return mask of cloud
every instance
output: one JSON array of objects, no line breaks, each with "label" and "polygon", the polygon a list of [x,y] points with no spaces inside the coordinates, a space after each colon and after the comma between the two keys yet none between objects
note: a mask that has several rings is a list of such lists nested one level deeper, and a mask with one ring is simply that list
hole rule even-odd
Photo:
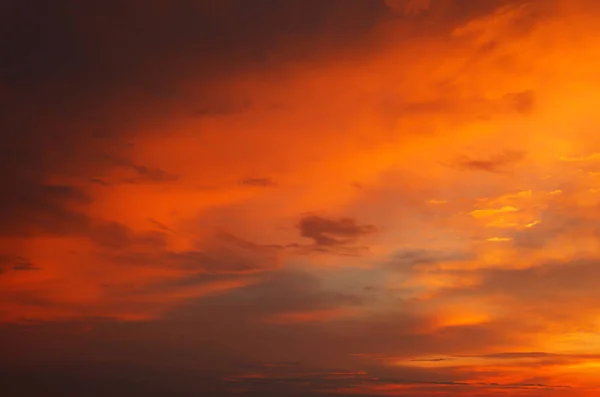
[{"label": "cloud", "polygon": [[25,236],[39,233],[46,234],[64,235],[84,230],[88,227],[90,220],[88,216],[72,207],[88,203],[91,199],[81,190],[74,186],[42,185],[24,183],[12,188],[1,200],[3,217],[5,221],[0,229],[1,234],[7,236]]},{"label": "cloud", "polygon": [[177,267],[187,268],[199,270],[202,269],[206,272],[211,273],[239,273],[260,271],[277,269],[279,267],[278,252],[276,248],[263,246],[238,238],[229,234],[222,233],[217,235],[207,243],[206,249],[194,251],[190,251],[167,254],[163,259]]},{"label": "cloud", "polygon": [[531,114],[535,108],[535,93],[531,90],[528,90],[520,92],[507,94],[506,97],[514,107],[517,112],[527,115]]},{"label": "cloud", "polygon": [[453,262],[459,262],[474,259],[474,254],[465,252],[451,252],[421,249],[419,250],[412,250],[402,251],[396,254],[390,261],[390,266],[395,269],[402,270],[407,270],[415,266],[424,265],[428,265],[445,264]]},{"label": "cloud", "polygon": [[133,231],[126,226],[116,222],[105,222],[99,221],[86,231],[87,237],[96,245],[106,249],[125,249],[134,248],[137,246],[151,246],[155,248],[159,248],[164,247],[166,243],[164,234],[159,232],[147,231],[139,233]]},{"label": "cloud", "polygon": [[56,5],[9,0],[0,5],[0,43],[5,49],[0,68],[0,186],[0,337],[8,347],[0,362],[26,388],[19,393],[40,394],[35,385],[80,395],[129,393],[232,396],[321,395],[487,396],[494,394],[593,396],[598,299],[593,283],[598,255],[596,140],[598,68],[597,17],[600,10],[594,0],[386,1],[382,0],[218,1],[109,0],[96,3],[65,0]]},{"label": "cloud", "polygon": [[276,182],[269,178],[263,177],[261,178],[255,177],[253,178],[248,178],[244,179],[240,182],[243,186],[244,185],[259,187],[272,187],[277,185]]},{"label": "cloud", "polygon": [[23,271],[40,270],[34,264],[28,261],[24,258],[17,257],[13,257],[6,255],[0,255],[0,274],[9,271]]},{"label": "cloud", "polygon": [[300,221],[299,226],[301,236],[313,240],[316,249],[326,249],[339,246],[347,246],[353,243],[362,237],[367,236],[377,231],[376,227],[372,225],[363,225],[357,224],[355,220],[350,218],[330,219],[324,218],[317,215],[309,215],[304,216]]},{"label": "cloud", "polygon": [[[121,168],[122,174],[113,183],[164,183],[177,181],[178,176],[162,169],[135,164],[130,161],[113,157],[105,154],[104,159],[115,166]],[[112,183],[102,180],[106,184],[110,185]]]},{"label": "cloud", "polygon": [[[0,310],[1,316],[12,321],[22,321],[29,316],[44,318],[48,316],[60,318],[72,318],[83,314],[103,317],[135,320],[153,318],[170,309],[176,301],[226,292],[257,282],[253,275],[277,270],[280,266],[278,249],[260,245],[223,233],[204,239],[201,245],[192,250],[173,251],[168,248],[167,235],[162,232],[150,231],[139,233],[115,222],[98,224],[71,238],[88,249],[60,257],[66,262],[61,263],[47,253],[56,248],[51,237],[48,241],[38,240],[38,250],[28,260],[15,256],[4,255],[1,267],[7,277],[9,272],[20,270],[41,270],[39,276],[23,274],[21,283],[33,285],[49,271],[62,276],[53,282],[46,282],[44,288],[26,291],[7,289],[5,293],[7,300]],[[93,278],[85,274],[75,274],[70,264],[78,260],[88,264],[90,270],[96,269],[96,274]],[[77,284],[63,291],[65,285],[60,281],[64,277]],[[103,297],[101,306],[98,301],[99,294]]]},{"label": "cloud", "polygon": [[346,396],[355,395],[387,395],[391,392],[398,392],[408,395],[422,396],[431,393],[458,393],[455,395],[473,395],[482,396],[490,392],[529,390],[538,392],[546,390],[560,390],[567,391],[565,386],[557,386],[542,384],[524,384],[475,383],[444,381],[423,381],[388,377],[378,378],[361,371],[342,371],[333,369],[316,371],[310,368],[294,367],[285,371],[274,371],[264,367],[248,368],[247,372],[237,371],[222,372],[216,371],[199,372],[159,365],[145,366],[124,363],[114,364],[95,362],[73,363],[67,362],[51,369],[48,376],[42,376],[42,367],[37,366],[29,370],[29,376],[34,375],[41,380],[33,385],[30,381],[18,387],[19,382],[27,378],[27,371],[20,367],[5,368],[11,381],[6,384],[26,396],[33,395],[43,388],[48,387],[65,392],[67,396],[73,395],[67,388],[65,372],[78,380],[77,392],[82,392],[94,396],[102,393],[141,390],[148,395],[153,396],[175,391],[183,395],[191,395],[200,391],[209,390],[216,396],[225,396],[237,394],[241,391],[250,396],[275,396],[285,392],[293,396],[329,394]]},{"label": "cloud", "polygon": [[456,165],[459,169],[466,170],[475,171],[498,172],[505,172],[507,168],[522,160],[524,158],[524,154],[519,152],[506,151],[500,154],[492,156],[488,159],[474,159],[468,156],[464,156],[458,160],[457,159]]},{"label": "cloud", "polygon": [[21,271],[40,270],[35,265],[29,262],[24,261],[20,261],[15,264],[14,264],[12,268],[14,270]]},{"label": "cloud", "polygon": [[[359,296],[324,289],[318,279],[308,274],[291,271],[281,271],[268,274],[256,283],[221,297],[215,297],[212,301],[208,300],[192,302],[190,307],[175,308],[172,315],[176,318],[192,315],[196,309],[213,310],[220,307],[232,313],[239,319],[257,323],[279,319],[283,320],[306,319],[318,319],[322,313],[324,318],[335,317],[338,310],[357,309],[361,306],[362,300]],[[224,312],[216,317],[224,320],[228,314]]]},{"label": "cloud", "polygon": [[[480,281],[467,285],[443,288],[438,295],[441,299],[456,300],[477,300],[482,306],[494,311],[494,317],[510,319],[529,323],[543,330],[554,329],[553,333],[567,333],[594,329],[596,312],[594,308],[599,298],[591,281],[595,276],[596,262],[592,260],[546,263],[527,268],[506,269],[498,268],[473,270],[474,279]],[[497,306],[501,301],[503,306],[519,305],[519,310],[515,312],[497,311]]]},{"label": "cloud", "polygon": [[153,219],[149,218],[149,221],[153,224],[159,229],[163,231],[168,232],[175,233],[175,231],[166,225],[160,222]]}]

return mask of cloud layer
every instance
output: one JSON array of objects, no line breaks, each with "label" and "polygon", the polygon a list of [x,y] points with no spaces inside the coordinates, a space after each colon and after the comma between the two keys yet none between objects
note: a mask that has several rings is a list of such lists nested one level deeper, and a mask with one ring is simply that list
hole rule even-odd
[{"label": "cloud layer", "polygon": [[5,50],[0,65],[0,182],[0,337],[7,345],[0,367],[9,377],[0,384],[13,395],[32,396],[51,389],[66,396],[91,395],[338,396],[593,396],[599,392],[598,294],[595,282],[599,265],[600,143],[596,137],[600,52],[597,21],[600,9],[593,0],[429,0],[244,1],[240,0],[55,2],[9,0],[0,5],[0,43]]}]

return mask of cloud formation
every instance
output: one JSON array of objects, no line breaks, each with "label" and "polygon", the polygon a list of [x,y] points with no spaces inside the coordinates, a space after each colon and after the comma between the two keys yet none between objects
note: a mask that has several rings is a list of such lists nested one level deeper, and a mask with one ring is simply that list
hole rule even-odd
[{"label": "cloud formation", "polygon": [[598,40],[599,3],[592,0],[354,0],[254,0],[140,0],[89,2],[62,0],[55,2],[6,0],[0,6],[0,121],[0,338],[7,347],[0,357],[1,387],[14,395],[38,395],[50,389],[64,395],[105,395],[324,396],[540,396],[590,397],[599,394],[598,295],[595,283],[600,256],[598,102],[600,47]]}]

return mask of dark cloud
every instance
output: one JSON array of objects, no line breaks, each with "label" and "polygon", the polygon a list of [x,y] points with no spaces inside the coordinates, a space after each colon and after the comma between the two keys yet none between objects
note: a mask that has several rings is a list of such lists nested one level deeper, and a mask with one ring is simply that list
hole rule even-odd
[{"label": "dark cloud", "polygon": [[175,233],[175,231],[168,226],[156,220],[149,218],[148,220],[158,228],[163,231],[169,232],[171,233]]},{"label": "dark cloud", "polygon": [[316,249],[325,249],[334,248],[340,246],[347,246],[351,245],[361,238],[376,232],[377,228],[372,225],[359,225],[356,220],[350,218],[330,219],[311,214],[307,214],[301,219],[298,226],[302,237],[312,239]]},{"label": "dark cloud", "polygon": [[514,108],[517,112],[525,115],[529,115],[534,111],[535,107],[535,92],[531,90],[527,90],[525,91],[508,94],[505,97]]},{"label": "dark cloud", "polygon": [[0,228],[0,234],[9,237],[52,236],[76,236],[86,238],[101,246],[117,248],[125,248],[136,242],[150,241],[159,245],[164,244],[163,238],[158,233],[134,233],[125,225],[115,222],[92,218],[85,213],[85,206],[93,200],[81,189],[75,186],[26,184],[10,191],[0,199],[0,204],[3,204],[1,212],[5,217],[6,221]]},{"label": "dark cloud", "polygon": [[91,199],[78,188],[71,186],[61,186],[27,183],[12,186],[0,199],[0,213],[4,220],[0,229],[0,234],[6,236],[55,235],[63,235],[82,232],[90,226],[90,220],[84,213],[72,208],[74,204],[84,204]]},{"label": "dark cloud", "polygon": [[435,250],[406,250],[398,253],[389,261],[388,265],[394,270],[407,271],[419,266],[433,266],[446,263],[457,262],[473,259],[475,259],[475,255],[473,253],[461,252],[451,252]]},{"label": "dark cloud", "polygon": [[244,185],[259,187],[273,187],[277,185],[275,181],[270,178],[262,177],[256,177],[252,178],[248,178],[244,179],[240,182],[243,186]]},{"label": "dark cloud", "polygon": [[152,168],[131,163],[129,165],[136,173],[137,171],[138,176],[125,180],[131,183],[153,182],[158,183],[176,181],[178,178],[178,176],[161,169],[157,168]]},{"label": "dark cloud", "polygon": [[558,355],[542,352],[505,352],[503,353],[488,354],[481,356],[475,356],[477,357],[490,358],[511,359],[534,358],[543,358],[550,357]]},{"label": "dark cloud", "polygon": [[140,247],[151,247],[156,250],[165,248],[166,243],[164,234],[156,231],[135,232],[126,226],[117,222],[107,222],[101,221],[96,223],[84,234],[88,238],[100,248],[121,250],[130,249],[134,249]]},{"label": "dark cloud", "polygon": [[74,203],[89,203],[93,200],[80,189],[76,187],[72,186],[60,185],[44,185],[42,187],[43,193],[39,192],[36,194],[46,194],[50,198],[67,202]]},{"label": "dark cloud", "polygon": [[462,157],[456,161],[455,165],[459,170],[482,171],[495,173],[500,172],[505,172],[507,168],[515,164],[524,159],[525,155],[521,152],[506,151],[486,159],[476,159],[466,156]]},{"label": "dark cloud", "polygon": [[[174,182],[178,180],[178,176],[163,169],[150,167],[142,165],[136,164],[126,159],[116,157],[109,155],[104,155],[103,157],[110,165],[118,167],[123,170],[126,175],[112,181],[112,184],[124,183],[161,183]],[[102,180],[106,184],[111,184],[103,179]]]},{"label": "dark cloud", "polygon": [[257,249],[245,249],[239,246],[216,246],[204,251],[190,251],[178,253],[170,253],[164,258],[168,263],[179,268],[188,269],[196,269],[211,273],[239,273],[266,270],[271,270],[277,268],[277,259],[273,256],[266,252],[262,252]]},{"label": "dark cloud", "polygon": [[12,268],[13,270],[22,271],[38,270],[40,269],[33,264],[33,263],[26,261],[19,261],[13,265]]},{"label": "dark cloud", "polygon": [[91,178],[90,177],[89,182],[100,185],[105,186],[111,186],[111,184],[99,178]]},{"label": "dark cloud", "polygon": [[149,396],[161,396],[165,395],[192,396],[208,393],[212,396],[221,397],[240,395],[255,397],[275,397],[283,394],[296,397],[329,395],[344,396],[363,396],[372,395],[370,387],[402,387],[407,397],[442,393],[456,395],[482,396],[488,393],[502,393],[512,390],[529,390],[534,392],[544,390],[565,390],[568,386],[537,383],[511,383],[467,382],[441,380],[431,371],[431,381],[396,377],[376,377],[366,372],[337,370],[317,370],[294,368],[295,371],[275,372],[259,366],[249,367],[247,371],[223,371],[197,370],[158,364],[150,365],[139,365],[128,363],[107,363],[88,361],[73,362],[67,361],[48,368],[41,363],[26,366],[20,365],[2,368],[6,375],[0,385],[11,394],[25,397],[38,395],[45,390],[56,391],[67,397],[80,395],[93,396],[115,395],[120,396],[142,393]]},{"label": "dark cloud", "polygon": [[231,292],[225,296],[216,297],[203,299],[188,307],[184,307],[174,310],[173,315],[177,318],[188,315],[198,309],[207,310],[220,319],[222,315],[216,312],[224,310],[228,312],[237,313],[235,317],[240,321],[260,322],[272,315],[291,312],[301,312],[340,307],[359,307],[364,303],[360,297],[344,293],[325,290],[317,278],[303,273],[288,271],[280,271],[266,275],[257,283]]},{"label": "dark cloud", "polygon": [[11,270],[16,271],[24,271],[39,270],[39,268],[25,258],[12,256],[8,255],[0,255],[0,274]]},{"label": "dark cloud", "polygon": [[3,271],[6,267],[10,266],[13,260],[15,259],[8,255],[6,255],[0,254],[0,270]]},{"label": "dark cloud", "polygon": [[197,250],[191,250],[175,252],[167,250],[164,244],[164,234],[159,232],[144,234],[131,234],[126,228],[116,224],[107,225],[102,236],[104,245],[112,245],[141,243],[146,250],[138,251],[132,249],[115,254],[109,254],[109,258],[123,264],[160,267],[164,266],[182,270],[204,274],[239,274],[274,270],[279,267],[279,249],[275,247],[256,244],[226,233],[218,233],[205,241]]}]

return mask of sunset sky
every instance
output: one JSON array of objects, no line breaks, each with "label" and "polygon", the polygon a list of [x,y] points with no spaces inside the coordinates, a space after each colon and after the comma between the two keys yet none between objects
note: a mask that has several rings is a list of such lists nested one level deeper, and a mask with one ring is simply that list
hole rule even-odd
[{"label": "sunset sky", "polygon": [[591,397],[600,396],[600,0],[0,0],[0,395],[10,397],[191,396],[214,397]]}]

